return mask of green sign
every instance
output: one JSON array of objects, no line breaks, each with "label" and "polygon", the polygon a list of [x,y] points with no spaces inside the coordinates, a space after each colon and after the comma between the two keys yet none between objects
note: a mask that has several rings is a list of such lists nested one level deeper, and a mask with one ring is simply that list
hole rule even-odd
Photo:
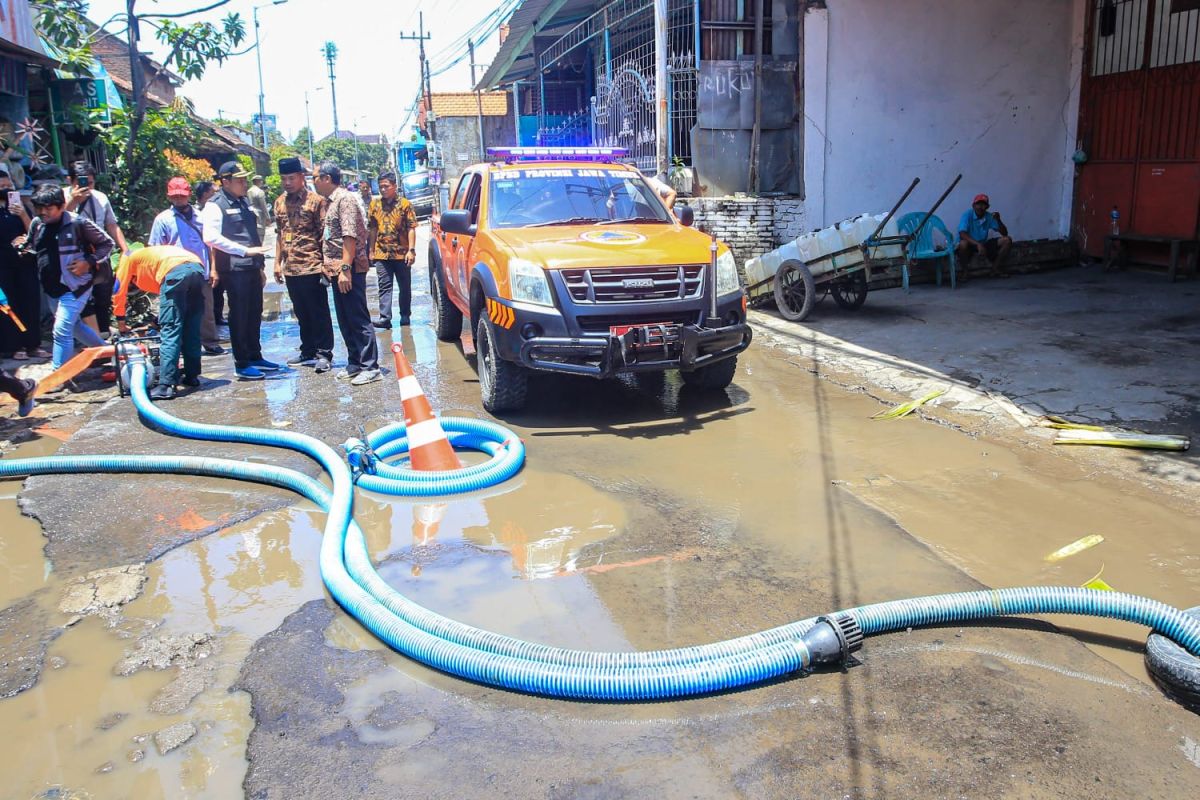
[{"label": "green sign", "polygon": [[100,111],[100,121],[107,124],[111,122],[111,117],[108,111],[109,105],[106,88],[106,81],[102,78],[97,79],[76,79],[50,81],[50,89],[56,125],[70,122],[72,108],[84,108],[94,111]]}]

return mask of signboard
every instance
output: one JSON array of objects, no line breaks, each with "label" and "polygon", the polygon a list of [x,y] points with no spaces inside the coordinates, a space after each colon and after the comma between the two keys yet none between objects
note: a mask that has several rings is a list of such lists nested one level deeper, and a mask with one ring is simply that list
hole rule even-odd
[{"label": "signboard", "polygon": [[261,131],[265,126],[265,130],[268,134],[277,130],[277,115],[273,114],[269,114],[261,115],[257,113],[252,115],[251,124],[255,131]]},{"label": "signboard", "polygon": [[49,82],[54,111],[54,120],[56,124],[66,124],[70,122],[72,108],[84,108],[98,113],[98,120],[106,124],[111,123],[108,93],[106,89],[106,80],[102,78],[56,80]]}]

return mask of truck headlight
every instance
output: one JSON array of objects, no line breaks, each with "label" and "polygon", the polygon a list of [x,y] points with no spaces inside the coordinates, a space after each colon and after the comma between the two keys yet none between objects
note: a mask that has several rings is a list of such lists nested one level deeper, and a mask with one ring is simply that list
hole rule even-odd
[{"label": "truck headlight", "polygon": [[521,259],[514,259],[509,262],[509,273],[512,300],[548,306],[554,305],[545,271],[540,265]]},{"label": "truck headlight", "polygon": [[741,286],[736,266],[736,262],[731,252],[727,250],[719,255],[716,262],[716,288],[718,297],[740,290]]}]

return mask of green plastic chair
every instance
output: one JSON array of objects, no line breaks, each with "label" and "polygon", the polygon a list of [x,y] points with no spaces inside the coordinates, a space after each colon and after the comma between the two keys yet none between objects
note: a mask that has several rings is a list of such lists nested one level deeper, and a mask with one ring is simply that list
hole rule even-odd
[{"label": "green plastic chair", "polygon": [[[955,254],[955,238],[950,232],[944,222],[937,216],[933,215],[908,247],[908,255],[912,261],[936,261],[936,283],[939,288],[942,284],[942,260],[945,259],[948,265],[952,290],[956,285]],[[923,211],[902,215],[897,222],[899,233],[909,236],[917,229],[925,215]],[[905,292],[910,292],[909,279],[909,265],[906,260],[902,268],[902,284]],[[934,231],[940,232],[944,237],[946,249],[936,250],[934,246]]]}]

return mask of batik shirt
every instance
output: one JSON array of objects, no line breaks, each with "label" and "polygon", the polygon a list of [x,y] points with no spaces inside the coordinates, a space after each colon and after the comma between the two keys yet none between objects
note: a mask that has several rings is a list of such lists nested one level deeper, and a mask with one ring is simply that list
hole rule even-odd
[{"label": "batik shirt", "polygon": [[355,195],[342,187],[338,187],[330,196],[325,214],[324,237],[323,235],[325,270],[331,276],[335,276],[339,273],[343,259],[343,240],[346,235],[356,237],[356,253],[352,270],[357,273],[369,272],[370,266],[367,256],[367,226],[361,207]]},{"label": "batik shirt", "polygon": [[323,255],[323,236],[325,220],[326,200],[314,191],[304,189],[294,195],[282,194],[275,202],[275,223],[282,254],[284,258],[282,271],[287,276],[300,276],[320,273],[324,270]]},{"label": "batik shirt", "polygon": [[368,227],[375,235],[375,245],[369,257],[374,260],[399,260],[404,259],[408,251],[409,234],[417,225],[415,213],[410,202],[406,198],[398,197],[390,203],[382,198],[373,199],[368,213]]}]

